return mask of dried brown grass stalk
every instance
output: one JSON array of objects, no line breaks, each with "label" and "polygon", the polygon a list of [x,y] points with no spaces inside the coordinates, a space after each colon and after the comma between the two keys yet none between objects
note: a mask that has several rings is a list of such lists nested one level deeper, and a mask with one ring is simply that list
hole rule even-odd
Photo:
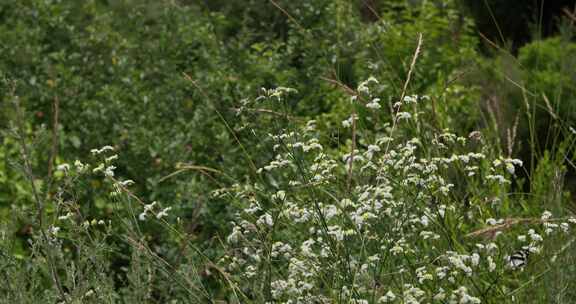
[{"label": "dried brown grass stalk", "polygon": [[416,62],[421,50],[422,40],[422,35],[420,32],[419,34],[417,46],[412,59],[410,67],[408,71],[406,79],[404,84],[403,89],[400,100],[402,102],[405,96],[408,85],[411,79],[412,74],[415,67]]},{"label": "dried brown grass stalk", "polygon": [[289,20],[299,27],[302,31],[306,31],[306,29],[293,17],[284,9],[273,0],[269,0],[271,4],[281,11]]},{"label": "dried brown grass stalk", "polygon": [[232,107],[230,109],[237,113],[241,112],[242,111],[246,111],[250,112],[266,114],[283,117],[289,120],[302,120],[304,119],[290,115],[275,111],[267,109],[261,108],[245,108],[247,107],[240,108],[236,108]]},{"label": "dried brown grass stalk", "polygon": [[558,116],[553,109],[549,101],[549,100],[545,94],[543,92],[542,96],[545,102],[547,109],[549,113],[552,117],[554,120],[558,120]]},{"label": "dried brown grass stalk", "polygon": [[508,157],[512,157],[513,151],[515,144],[517,132],[517,130],[519,122],[519,114],[517,114],[515,118],[514,124],[512,127],[512,129],[508,128],[507,131],[507,139],[508,143],[507,147],[508,153]]},{"label": "dried brown grass stalk", "polygon": [[[402,103],[406,94],[407,88],[410,82],[415,65],[420,53],[423,39],[422,33],[419,33],[417,46],[414,53],[403,87],[403,90],[399,102]],[[392,112],[393,117],[391,131],[391,135],[395,131],[398,120],[397,114],[401,111],[401,105],[395,109],[395,113],[393,108],[391,112]],[[385,153],[388,153],[390,144],[390,140],[386,146]]]},{"label": "dried brown grass stalk", "polygon": [[548,222],[560,221],[560,219],[546,219],[548,220],[537,218],[506,218],[502,224],[495,225],[477,230],[467,234],[466,237],[471,238],[478,237],[482,237],[491,239],[495,238],[496,234],[499,232],[503,232],[508,229],[519,224],[534,224]]}]

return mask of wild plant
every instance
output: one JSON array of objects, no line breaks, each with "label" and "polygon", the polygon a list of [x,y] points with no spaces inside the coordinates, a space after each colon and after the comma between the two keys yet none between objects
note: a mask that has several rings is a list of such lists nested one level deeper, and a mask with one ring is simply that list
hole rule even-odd
[{"label": "wild plant", "polygon": [[[239,183],[230,188],[217,191],[215,195],[232,195],[239,208],[227,239],[227,253],[218,263],[229,272],[239,292],[237,302],[270,303],[510,303],[523,288],[522,272],[539,272],[538,261],[552,258],[545,248],[547,236],[570,232],[576,222],[576,218],[555,217],[543,206],[533,206],[528,210],[523,208],[524,194],[516,193],[517,172],[523,169],[522,161],[504,156],[490,146],[479,131],[464,135],[425,127],[414,132],[414,127],[422,124],[418,105],[427,101],[425,96],[406,96],[390,106],[391,118],[381,134],[363,134],[356,124],[360,107],[368,108],[375,115],[382,115],[380,99],[371,94],[378,81],[372,77],[358,86],[351,98],[352,116],[342,124],[352,132],[351,147],[326,147],[312,120],[304,128],[286,129],[267,138],[274,146],[274,158],[258,170],[261,180],[251,183]],[[285,90],[277,90],[260,98],[279,103]]]},{"label": "wild plant", "polygon": [[[56,165],[48,180],[37,177],[36,170],[23,107],[16,96],[12,96],[15,112],[18,118],[9,133],[17,142],[21,151],[21,170],[28,183],[29,194],[35,204],[33,208],[13,206],[12,210],[14,221],[0,225],[0,268],[8,283],[0,289],[0,303],[116,303],[121,300],[131,303],[160,302],[208,302],[213,298],[200,281],[200,264],[204,265],[204,256],[181,234],[183,230],[176,219],[166,220],[172,217],[170,206],[163,206],[158,202],[146,202],[130,189],[136,182],[118,177],[115,163],[119,158],[116,147],[108,146],[93,150],[85,159]],[[6,236],[17,234],[14,226],[21,218],[30,221],[23,242]],[[177,250],[179,259],[171,252]],[[162,242],[158,239],[162,233]]]}]

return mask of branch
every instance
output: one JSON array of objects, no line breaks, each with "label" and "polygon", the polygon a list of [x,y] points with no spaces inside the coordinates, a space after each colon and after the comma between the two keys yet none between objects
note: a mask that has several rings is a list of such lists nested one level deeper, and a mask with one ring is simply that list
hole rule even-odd
[{"label": "branch", "polygon": [[49,156],[48,164],[47,181],[48,179],[46,190],[46,196],[48,197],[52,182],[53,176],[53,169],[56,157],[57,159],[59,138],[58,134],[59,118],[59,100],[58,96],[54,96],[53,105],[52,109],[53,113],[52,128],[52,141],[50,157]]}]

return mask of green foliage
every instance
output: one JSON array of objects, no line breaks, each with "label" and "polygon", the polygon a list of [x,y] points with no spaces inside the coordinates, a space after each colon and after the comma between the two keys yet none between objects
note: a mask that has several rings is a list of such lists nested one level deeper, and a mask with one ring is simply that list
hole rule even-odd
[{"label": "green foliage", "polygon": [[500,146],[510,153],[517,151],[522,158],[531,162],[530,171],[534,170],[536,165],[535,157],[542,157],[547,149],[554,153],[571,133],[570,128],[575,123],[573,73],[570,67],[574,65],[575,51],[574,44],[565,37],[556,37],[530,43],[519,49],[519,54],[516,58],[510,54],[499,52],[495,58],[478,60],[478,70],[474,72],[468,81],[478,86],[483,110],[482,114],[485,126],[490,126],[501,142]]},{"label": "green foliage", "polygon": [[[275,290],[272,283],[291,278],[313,286],[305,294],[319,300],[351,304],[365,296],[371,304],[384,300],[388,290],[407,298],[407,283],[431,296],[441,293],[460,299],[469,293],[485,302],[507,302],[512,294],[519,298],[551,299],[556,289],[529,276],[557,274],[568,279],[574,274],[547,263],[531,263],[525,273],[507,272],[503,258],[518,247],[549,248],[562,260],[571,260],[561,235],[534,244],[518,239],[530,226],[542,235],[548,227],[538,220],[547,209],[564,217],[569,196],[563,185],[574,158],[573,110],[574,44],[556,37],[522,47],[517,58],[508,55],[493,59],[479,57],[475,25],[462,13],[456,1],[339,0],[295,1],[48,0],[0,1],[0,201],[0,274],[8,283],[0,288],[1,303],[216,303],[220,300],[243,303],[288,300],[293,295]],[[461,272],[450,274],[457,282],[421,280],[422,276],[456,257],[470,264],[481,251],[477,245],[491,242],[482,229],[503,231],[497,240],[499,251],[489,254],[498,267],[495,271],[484,254],[474,278]],[[272,254],[279,241],[292,246],[291,256],[320,269],[310,277],[293,269],[295,261]],[[330,247],[316,260],[293,255],[308,238]],[[300,223],[285,213],[308,210],[309,220]],[[388,212],[374,211],[381,194],[387,197]],[[518,150],[528,166],[521,170],[513,156]],[[229,242],[240,226],[245,243]],[[385,253],[398,245],[407,251],[400,255]],[[539,285],[542,292],[524,291],[522,287]],[[323,217],[326,210],[341,212],[329,219]],[[536,261],[549,261],[547,254],[536,254]],[[446,207],[441,216],[432,215],[440,205]],[[405,220],[399,231],[393,218]],[[485,98],[508,102],[481,103]],[[405,269],[398,276],[388,277],[399,268]],[[436,239],[423,239],[421,232]],[[338,231],[348,234],[340,240]]]},{"label": "green foliage", "polygon": [[576,73],[574,67],[576,67],[576,44],[560,37],[556,37],[530,43],[519,50],[518,60],[525,74],[525,84],[536,96],[539,101],[537,105],[539,109],[544,109],[550,111],[560,119],[569,125],[573,125],[576,120],[576,92],[573,85],[576,78]]}]

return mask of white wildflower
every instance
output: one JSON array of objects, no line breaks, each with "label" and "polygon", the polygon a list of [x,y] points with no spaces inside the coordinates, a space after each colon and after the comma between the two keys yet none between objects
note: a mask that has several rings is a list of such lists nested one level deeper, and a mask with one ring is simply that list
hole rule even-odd
[{"label": "white wildflower", "polygon": [[114,166],[108,166],[104,171],[104,175],[108,177],[114,177],[114,170],[117,168]]},{"label": "white wildflower", "polygon": [[65,220],[69,219],[74,215],[70,212],[69,211],[66,215],[60,216],[57,218],[60,220]]},{"label": "white wildflower", "polygon": [[533,241],[538,242],[543,241],[543,240],[542,236],[541,236],[532,229],[531,228],[528,232],[528,234]]},{"label": "white wildflower", "polygon": [[155,201],[149,204],[144,205],[144,209],[142,213],[139,214],[139,220],[143,221],[146,220],[147,216],[148,213],[153,211],[154,206],[158,203]]},{"label": "white wildflower", "polygon": [[480,257],[478,253],[473,253],[471,257],[471,262],[473,266],[478,266],[480,259]]},{"label": "white wildflower", "polygon": [[231,244],[235,244],[239,242],[240,238],[242,235],[242,231],[240,227],[238,226],[234,226],[233,229],[232,233],[227,237],[227,242]]},{"label": "white wildflower", "polygon": [[274,223],[271,215],[267,213],[266,213],[259,217],[258,221],[257,219],[257,224],[262,226],[265,225],[272,227]]},{"label": "white wildflower", "polygon": [[70,165],[66,163],[62,164],[57,166],[57,170],[60,171],[67,173],[70,169]]},{"label": "white wildflower", "polygon": [[121,181],[119,183],[120,185],[125,187],[128,186],[133,185],[135,182],[133,180],[127,179],[129,180]]},{"label": "white wildflower", "polygon": [[488,175],[487,174],[486,179],[492,181],[496,181],[500,184],[510,184],[510,181],[505,178],[501,175]]},{"label": "white wildflower", "polygon": [[95,155],[101,154],[108,151],[112,151],[115,149],[111,146],[107,145],[99,149],[93,149],[92,148],[91,153]]},{"label": "white wildflower", "polygon": [[412,116],[410,113],[406,112],[400,112],[396,114],[396,119],[399,121],[403,119],[409,120]]},{"label": "white wildflower", "polygon": [[117,159],[118,159],[118,155],[116,154],[113,155],[105,159],[105,162],[108,163],[113,161]]},{"label": "white wildflower", "polygon": [[380,99],[378,98],[376,98],[367,104],[366,105],[367,108],[372,109],[380,109],[381,107],[380,103],[379,105]]},{"label": "white wildflower", "polygon": [[394,301],[396,299],[396,295],[391,291],[389,290],[385,295],[379,298],[378,303],[386,303]]},{"label": "white wildflower", "polygon": [[103,163],[101,164],[97,167],[92,170],[94,172],[92,173],[96,173],[99,172],[104,171],[105,166]]},{"label": "white wildflower", "polygon": [[57,226],[51,226],[48,229],[48,231],[51,235],[55,236],[57,235],[61,228]]},{"label": "white wildflower", "polygon": [[172,208],[170,207],[168,207],[162,210],[163,211],[158,212],[156,216],[157,218],[158,219],[162,219],[160,218],[167,216],[168,214],[168,210],[169,212]]},{"label": "white wildflower", "polygon": [[496,264],[493,260],[494,259],[490,256],[487,257],[488,264],[488,268],[489,272],[493,272],[496,268],[497,265]]}]

